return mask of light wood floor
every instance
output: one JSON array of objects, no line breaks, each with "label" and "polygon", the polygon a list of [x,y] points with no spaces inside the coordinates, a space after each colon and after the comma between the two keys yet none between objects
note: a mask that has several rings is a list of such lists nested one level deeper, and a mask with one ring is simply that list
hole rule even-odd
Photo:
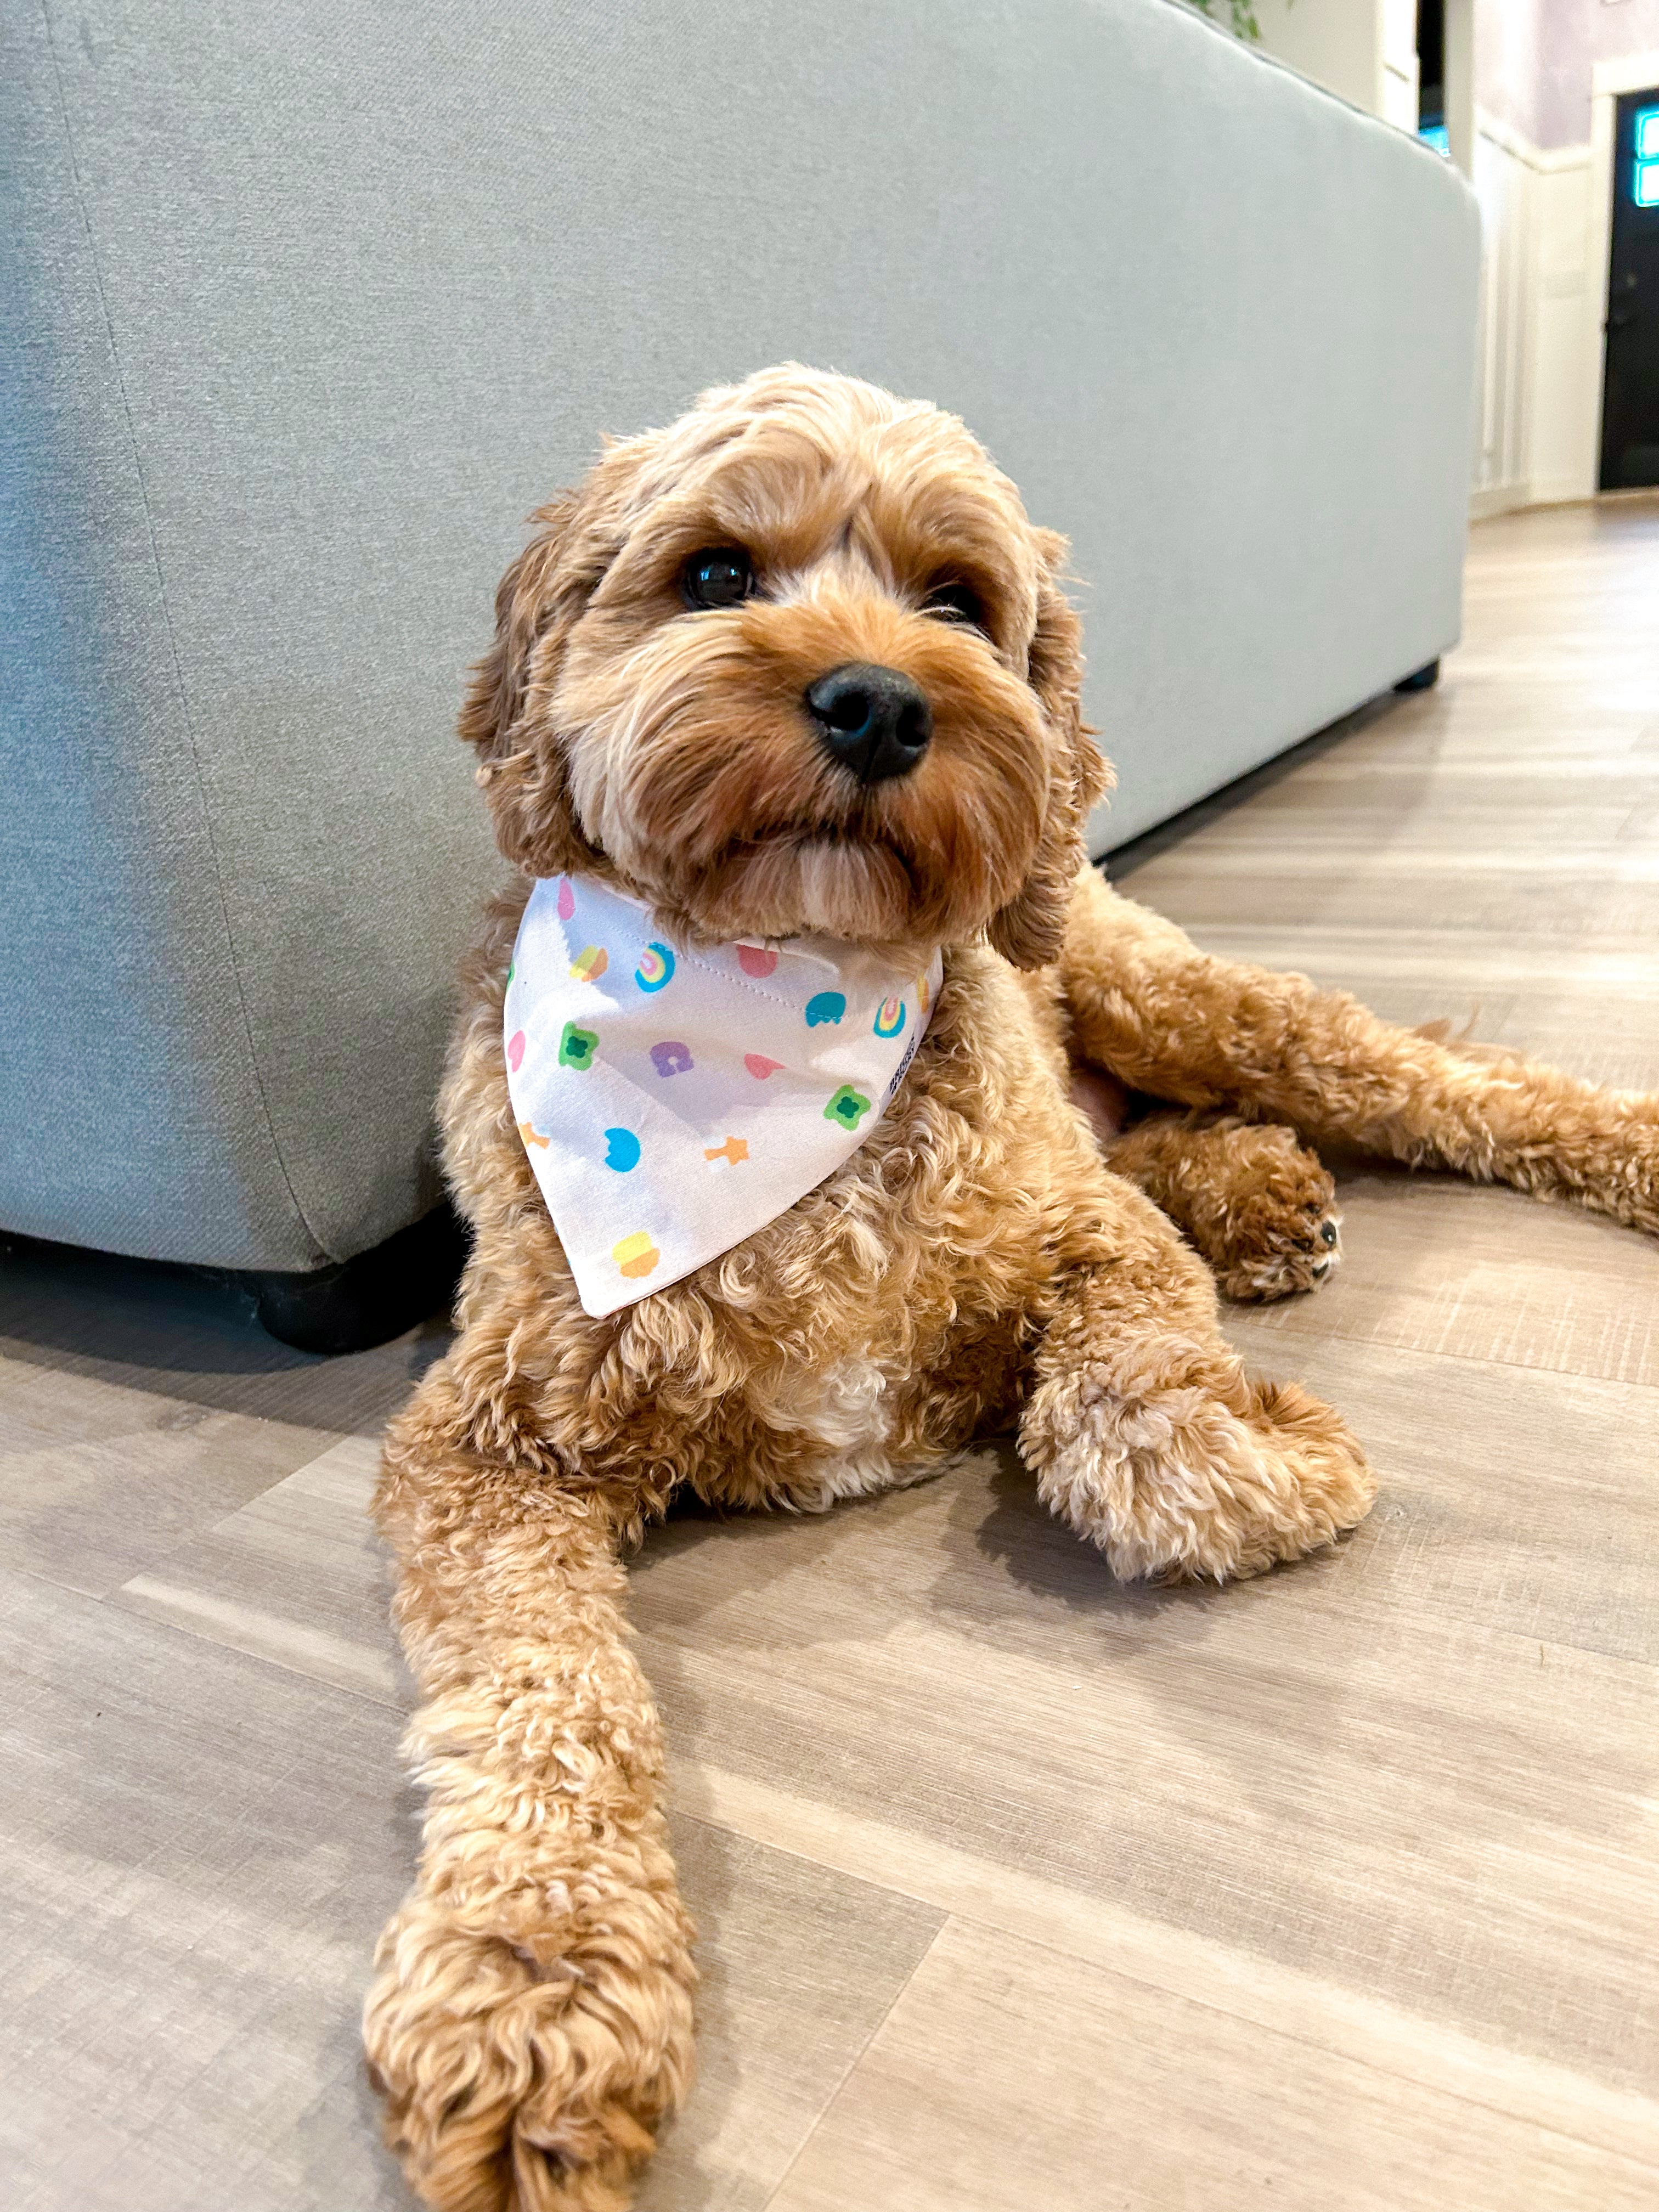
[{"label": "light wood floor", "polygon": [[[1008,1453],[991,1448],[936,1485],[814,1522],[673,1521],[639,1562],[634,1611],[672,1736],[676,1836],[705,1968],[702,2084],[641,2194],[647,2212],[1629,2212],[1659,2203],[1659,1249],[1584,1217],[1452,1182],[1366,1170],[1344,1178],[1346,1266],[1317,1297],[1230,1322],[1247,1357],[1334,1398],[1368,1443],[1383,1483],[1373,1517],[1339,1553],[1223,1594],[1126,1591],[1038,1509]],[[0,2199],[14,2212],[366,2212],[408,2202],[378,2150],[355,2025],[371,1941],[409,1876],[416,1830],[393,1756],[407,1692],[386,1623],[387,1576],[363,1521],[378,1426],[445,1340],[435,1328],[365,1357],[324,1364],[280,1351],[211,1285],[159,1268],[14,1249],[0,1291],[0,1819],[8,1838],[0,1895]],[[1474,532],[1465,644],[1437,691],[1363,718],[1139,866],[1131,887],[1217,948],[1308,970],[1412,1023],[1444,1015],[1610,1083],[1659,1084],[1659,502],[1510,517]]]}]

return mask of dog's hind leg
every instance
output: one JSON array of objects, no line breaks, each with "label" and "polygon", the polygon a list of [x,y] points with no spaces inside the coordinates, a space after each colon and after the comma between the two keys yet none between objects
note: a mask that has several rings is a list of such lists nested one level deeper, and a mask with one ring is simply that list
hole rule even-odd
[{"label": "dog's hind leg", "polygon": [[1190,1240],[1214,1272],[1222,1291],[1237,1301],[1263,1302],[1314,1289],[1328,1277],[1341,1256],[1334,1180],[1314,1152],[1298,1143],[1291,1128],[1204,1112],[1155,1112],[1133,1123],[1103,1147],[1108,1167],[1143,1190]]},{"label": "dog's hind leg", "polygon": [[1319,1548],[1364,1517],[1374,1487],[1360,1449],[1337,1414],[1294,1386],[1251,1382],[1218,1327],[1215,1285],[1205,1266],[1152,1203],[1087,1154],[1078,1130],[1079,1162],[1064,1164],[1067,1216],[1054,1231],[1059,1276],[1018,1432],[1019,1448],[1046,1504],[1100,1547],[1120,1577],[1231,1579]]},{"label": "dog's hind leg", "polygon": [[1483,1180],[1502,1180],[1543,1197],[1568,1196],[1631,1225],[1659,1233],[1659,1097],[1609,1092],[1516,1057],[1477,1057],[1381,1021],[1346,994],[1317,990],[1309,981],[1204,955],[1178,928],[1113,891],[1093,868],[1079,877],[1060,967],[1073,1054],[1133,1086],[1175,1104],[1287,1123],[1313,1146],[1346,1145],[1417,1165],[1442,1165]]},{"label": "dog's hind leg", "polygon": [[1109,1167],[1145,1193],[1203,1255],[1225,1294],[1238,1301],[1262,1302],[1313,1289],[1328,1278],[1340,1257],[1334,1182],[1316,1153],[1300,1144],[1290,1128],[1201,1110],[1155,1110],[1134,1119],[1130,1093],[1116,1079],[1073,1057],[1068,1072],[1071,1103],[1082,1113]]},{"label": "dog's hind leg", "polygon": [[441,1364],[391,1430],[376,1512],[402,1564],[397,1609],[410,1662],[425,1695],[409,1744],[429,1798],[418,1884],[383,1934],[364,2018],[365,2046],[386,2103],[386,2131],[417,2194],[443,2212],[618,2212],[659,2120],[678,2103],[692,2071],[691,1929],[678,1893],[659,1803],[664,1754],[650,1693],[626,1641],[617,1540],[632,1532],[630,1500],[600,1486],[574,1487],[538,1468],[484,1463],[458,1443],[448,1378]]}]

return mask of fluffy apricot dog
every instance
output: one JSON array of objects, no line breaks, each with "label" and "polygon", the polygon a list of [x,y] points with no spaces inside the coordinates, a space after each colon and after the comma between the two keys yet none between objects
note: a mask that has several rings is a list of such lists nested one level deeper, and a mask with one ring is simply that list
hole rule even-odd
[{"label": "fluffy apricot dog", "polygon": [[[957,420],[851,380],[786,367],[708,394],[674,427],[611,445],[584,484],[551,501],[499,590],[496,633],[461,718],[517,887],[488,908],[442,1097],[448,1176],[475,1234],[453,1346],[389,1431],[377,1516],[401,1563],[398,1620],[423,1696],[410,1747],[430,1799],[418,1884],[382,1939],[365,2032],[392,2141],[420,2196],[447,2212],[614,2212],[692,2074],[692,1934],[664,1836],[660,1729],[623,1626],[622,1554],[681,1486],[720,1505],[815,1510],[937,1471],[975,1434],[1011,1425],[1040,1496],[1125,1577],[1235,1577],[1328,1545],[1367,1511],[1373,1480],[1342,1419],[1295,1386],[1250,1380],[1218,1330],[1216,1285],[1254,1298],[1311,1288],[1337,1256],[1332,1182],[1310,1147],[1331,1140],[1572,1199],[1650,1231],[1659,1228],[1659,1101],[1607,1094],[1516,1060],[1468,1057],[1307,983],[1208,957],[1085,866],[1081,828],[1109,774],[1079,715],[1080,627],[1058,582],[1064,552]],[[758,1229],[674,1279],[583,1300],[510,1096],[502,1010],[521,917],[537,883],[569,914],[580,896],[623,900],[657,934],[627,998],[684,966],[811,945],[902,977],[943,976],[884,1106],[845,1084],[825,1110],[861,1123],[833,1170]],[[1103,1141],[1067,1092],[1076,1066],[1168,1103]],[[562,1031],[558,1065],[579,1072],[607,1050],[602,1016]],[[623,1275],[661,1258],[645,1236],[617,1245]],[[592,983],[606,963],[590,945],[568,972]]]}]

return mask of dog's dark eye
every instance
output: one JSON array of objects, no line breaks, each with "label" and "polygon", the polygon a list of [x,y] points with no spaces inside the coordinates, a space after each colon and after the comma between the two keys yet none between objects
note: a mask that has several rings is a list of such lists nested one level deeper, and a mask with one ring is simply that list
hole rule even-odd
[{"label": "dog's dark eye", "polygon": [[682,591],[688,605],[695,609],[724,608],[738,605],[752,594],[756,584],[750,557],[741,548],[726,547],[698,551],[686,562],[682,577]]},{"label": "dog's dark eye", "polygon": [[985,610],[978,593],[967,585],[957,582],[949,582],[935,586],[929,592],[924,604],[924,611],[940,619],[982,629],[985,626]]}]

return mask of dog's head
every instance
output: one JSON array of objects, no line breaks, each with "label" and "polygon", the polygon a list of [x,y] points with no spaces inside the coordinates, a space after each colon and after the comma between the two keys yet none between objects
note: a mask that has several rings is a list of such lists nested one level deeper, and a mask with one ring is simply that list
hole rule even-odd
[{"label": "dog's head", "polygon": [[869,945],[914,949],[988,935],[1016,965],[1036,966],[1055,956],[1088,808],[1108,786],[1108,770],[1079,718],[1080,628],[1055,580],[1066,542],[1030,524],[1016,490],[957,419],[854,380],[786,366],[708,393],[676,425],[611,445],[585,483],[539,512],[535,538],[501,581],[495,646],[476,671],[460,730],[476,747],[503,853],[533,875],[593,871],[635,892],[694,940],[822,933]]}]

